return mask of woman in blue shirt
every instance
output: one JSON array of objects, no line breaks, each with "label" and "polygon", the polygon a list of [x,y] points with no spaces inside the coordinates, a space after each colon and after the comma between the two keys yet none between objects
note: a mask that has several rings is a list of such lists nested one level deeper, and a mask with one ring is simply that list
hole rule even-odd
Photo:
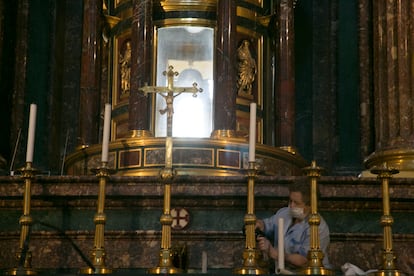
[{"label": "woman in blue shirt", "polygon": [[[307,255],[310,248],[310,226],[308,222],[308,217],[311,212],[310,201],[310,185],[304,177],[303,181],[296,182],[290,185],[289,190],[289,203],[288,207],[284,207],[277,211],[273,216],[261,220],[257,220],[256,224],[256,228],[260,230],[264,233],[265,237],[257,237],[257,247],[270,258],[276,261],[278,260],[278,236],[279,218],[283,218],[284,248],[284,258],[286,266],[292,268],[303,268],[307,266],[308,259]],[[330,241],[330,237],[329,228],[324,219],[320,216],[319,234],[320,244],[320,248],[324,254],[323,265],[326,268],[331,268],[328,257],[328,249]],[[272,240],[273,244],[269,241]]]}]

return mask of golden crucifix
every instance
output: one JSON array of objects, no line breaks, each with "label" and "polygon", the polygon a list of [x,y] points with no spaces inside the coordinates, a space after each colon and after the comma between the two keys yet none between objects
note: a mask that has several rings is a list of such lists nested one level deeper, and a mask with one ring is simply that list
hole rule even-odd
[{"label": "golden crucifix", "polygon": [[194,82],[192,87],[173,87],[174,76],[179,76],[179,72],[173,71],[173,66],[170,65],[168,68],[168,71],[164,71],[162,75],[167,76],[167,87],[149,86],[145,86],[139,89],[146,95],[149,93],[157,93],[165,99],[166,105],[165,109],[158,110],[162,114],[167,114],[167,137],[172,137],[172,122],[174,110],[173,107],[174,99],[178,96],[183,93],[192,93],[194,97],[197,97],[197,93],[203,91],[202,88],[197,88],[198,84]]},{"label": "golden crucifix", "polygon": [[160,220],[162,227],[161,248],[159,256],[159,265],[156,267],[148,270],[149,273],[156,274],[169,274],[182,273],[181,269],[174,267],[172,260],[173,256],[171,249],[171,232],[172,218],[170,210],[171,184],[175,173],[172,167],[172,153],[173,147],[172,134],[173,108],[174,98],[183,93],[192,93],[195,98],[198,92],[202,92],[202,89],[197,87],[197,83],[193,83],[193,87],[173,87],[173,80],[174,76],[178,76],[178,72],[173,72],[173,66],[169,66],[168,71],[164,71],[163,76],[167,75],[167,87],[157,87],[145,86],[140,89],[146,95],[149,93],[156,93],[161,95],[166,101],[166,107],[160,110],[161,115],[167,113],[167,133],[165,151],[165,168],[160,171],[160,178],[162,183],[164,183],[164,200],[163,213],[161,216]]}]

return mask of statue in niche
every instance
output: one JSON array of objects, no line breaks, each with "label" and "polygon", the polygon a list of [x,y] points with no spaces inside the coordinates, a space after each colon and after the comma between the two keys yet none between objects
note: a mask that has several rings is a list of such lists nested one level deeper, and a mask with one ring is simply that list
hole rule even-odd
[{"label": "statue in niche", "polygon": [[129,94],[130,88],[131,63],[131,43],[130,41],[126,41],[125,46],[123,50],[124,51],[120,53],[119,62],[120,66],[121,82],[121,96]]},{"label": "statue in niche", "polygon": [[252,91],[252,87],[257,71],[256,63],[250,52],[249,45],[250,47],[250,42],[247,40],[243,40],[243,41],[237,50],[238,66],[238,78],[237,83],[238,95],[244,97],[253,98]]}]

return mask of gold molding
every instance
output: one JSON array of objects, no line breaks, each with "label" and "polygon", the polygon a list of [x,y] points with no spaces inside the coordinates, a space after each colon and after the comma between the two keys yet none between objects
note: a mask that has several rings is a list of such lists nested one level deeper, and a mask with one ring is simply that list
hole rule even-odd
[{"label": "gold molding", "polygon": [[295,147],[291,146],[281,146],[283,147],[279,147],[279,148],[288,152],[294,155],[297,154],[297,149]]},{"label": "gold molding", "polygon": [[159,1],[159,2],[162,8],[165,12],[180,11],[208,11],[215,12],[217,7],[217,0],[167,0],[161,1],[163,0]]},{"label": "gold molding", "polygon": [[244,0],[244,1],[252,4],[263,8],[263,2],[265,1],[259,0]]},{"label": "gold molding", "polygon": [[109,15],[105,15],[106,22],[108,23],[111,29],[115,27],[121,20],[119,17]]},{"label": "gold molding", "polygon": [[180,26],[190,26],[205,27],[209,27],[213,28],[216,26],[216,22],[212,20],[201,18],[167,18],[169,19],[156,20],[153,22],[155,26],[159,27]]},{"label": "gold molding", "polygon": [[252,21],[255,22],[258,15],[256,12],[246,8],[242,7],[237,7],[236,12],[237,16],[243,17]]},{"label": "gold molding", "polygon": [[133,138],[145,138],[154,137],[154,136],[151,131],[147,130],[130,130],[130,137]]},{"label": "gold molding", "polygon": [[235,138],[237,137],[236,132],[235,130],[230,130],[222,129],[220,130],[214,130],[211,135],[210,137],[213,139],[220,139]]},{"label": "gold molding", "polygon": [[238,33],[241,33],[252,37],[258,39],[263,36],[261,34],[250,29],[249,29],[239,26],[238,25],[236,29]]},{"label": "gold molding", "polygon": [[267,28],[268,27],[273,16],[274,15],[269,15],[265,16],[261,16],[257,17],[257,22],[258,22],[263,26]]}]

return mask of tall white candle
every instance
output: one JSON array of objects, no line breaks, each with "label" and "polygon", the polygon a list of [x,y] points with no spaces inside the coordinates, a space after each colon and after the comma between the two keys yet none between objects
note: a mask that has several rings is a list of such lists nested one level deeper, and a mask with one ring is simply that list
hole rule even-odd
[{"label": "tall white candle", "polygon": [[285,268],[284,261],[284,220],[283,218],[279,218],[278,221],[278,268],[282,270],[283,269]]},{"label": "tall white candle", "polygon": [[108,154],[109,138],[110,132],[111,112],[111,104],[107,104],[109,103],[105,104],[104,119],[103,139],[102,142],[102,157],[101,161],[104,162],[108,162]]},{"label": "tall white candle", "polygon": [[250,106],[250,121],[249,140],[249,162],[255,162],[255,154],[256,134],[256,103],[251,103]]},{"label": "tall white candle", "polygon": [[202,251],[202,273],[207,273],[207,253],[206,251]]},{"label": "tall white candle", "polygon": [[26,162],[33,162],[33,155],[34,149],[35,135],[36,121],[37,105],[35,104],[31,104],[30,106],[29,125],[28,133],[27,146],[26,158]]}]

